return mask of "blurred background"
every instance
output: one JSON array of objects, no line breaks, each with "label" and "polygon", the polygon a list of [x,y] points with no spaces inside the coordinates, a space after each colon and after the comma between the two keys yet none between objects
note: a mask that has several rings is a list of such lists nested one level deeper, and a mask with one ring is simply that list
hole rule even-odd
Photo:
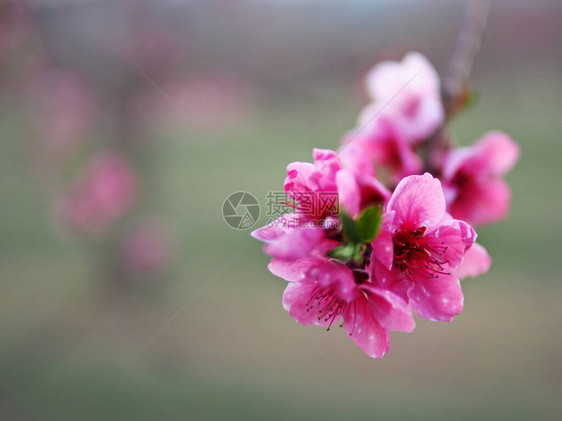
[{"label": "blurred background", "polygon": [[222,203],[231,192],[249,191],[262,203],[261,223],[265,223],[266,192],[281,190],[287,162],[310,160],[312,147],[336,148],[367,101],[361,79],[376,61],[401,58],[407,51],[420,50],[444,73],[456,44],[465,1],[176,0],[112,1],[43,0],[1,1],[0,17],[0,418],[8,420],[165,419],[214,420],[283,419],[475,419],[560,419],[562,378],[560,227],[560,187],[562,68],[562,2],[556,1],[493,0],[488,26],[470,81],[479,103],[456,118],[451,129],[459,144],[469,144],[490,129],[504,130],[520,144],[523,157],[508,178],[514,192],[510,219],[478,231],[494,260],[489,274],[464,282],[465,310],[449,325],[420,320],[410,340],[399,332],[392,335],[391,352],[381,360],[371,360],[340,331],[300,326],[283,310],[280,299],[286,283],[267,272],[267,257],[246,230],[234,230],[222,220]]}]

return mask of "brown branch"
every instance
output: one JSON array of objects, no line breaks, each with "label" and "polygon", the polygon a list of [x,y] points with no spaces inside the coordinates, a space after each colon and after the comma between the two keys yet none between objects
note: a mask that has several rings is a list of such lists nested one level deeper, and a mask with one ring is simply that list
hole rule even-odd
[{"label": "brown branch", "polygon": [[453,114],[465,104],[468,79],[474,63],[475,58],[480,48],[487,22],[490,6],[490,0],[471,0],[466,2],[466,13],[455,51],[451,60],[448,73],[443,82],[442,94],[447,117]]},{"label": "brown branch", "polygon": [[480,47],[486,26],[490,7],[490,0],[467,0],[466,7],[466,13],[457,44],[450,63],[448,74],[444,77],[442,87],[442,99],[445,112],[445,122],[432,137],[427,140],[420,151],[424,164],[424,170],[436,175],[439,166],[431,161],[434,153],[446,148],[449,142],[445,133],[445,127],[449,119],[466,105],[469,97],[467,85],[469,76],[473,66],[476,55]]}]

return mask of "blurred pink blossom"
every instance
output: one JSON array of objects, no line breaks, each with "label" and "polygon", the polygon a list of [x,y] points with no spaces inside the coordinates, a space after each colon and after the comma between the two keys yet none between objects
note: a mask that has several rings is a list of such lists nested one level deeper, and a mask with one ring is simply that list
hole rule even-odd
[{"label": "blurred pink blossom", "polygon": [[120,245],[122,262],[127,272],[133,275],[142,277],[153,276],[162,273],[170,263],[172,258],[172,244],[169,234],[158,220],[145,220],[136,223],[127,231],[122,240]]},{"label": "blurred pink blossom", "polygon": [[32,118],[37,136],[42,142],[44,147],[53,155],[65,154],[71,151],[84,136],[97,115],[97,105],[93,94],[84,81],[79,75],[71,71],[52,71],[41,75],[39,79],[31,85],[30,95]]},{"label": "blurred pink blossom", "polygon": [[348,168],[354,168],[372,173],[376,170],[380,177],[385,170],[395,184],[406,176],[420,173],[422,165],[421,161],[390,115],[386,114],[377,116],[368,126],[357,132],[351,131],[343,140],[340,155],[344,166]]},{"label": "blurred pink blossom", "polygon": [[57,213],[64,223],[80,233],[94,235],[102,234],[115,222],[131,210],[138,193],[138,185],[137,176],[131,166],[118,154],[111,152],[102,152],[92,158],[85,168],[81,176],[72,188],[61,197],[57,203]]},{"label": "blurred pink blossom", "polygon": [[251,107],[251,94],[247,86],[233,75],[225,74],[214,74],[187,79],[166,81],[159,84],[163,90],[171,98],[173,104],[159,92],[153,89],[137,97],[132,105],[140,120],[156,127],[193,127],[193,122],[200,126],[230,126],[241,120]]},{"label": "blurred pink blossom", "polygon": [[413,143],[421,141],[430,136],[443,124],[445,115],[440,96],[440,82],[437,72],[425,56],[416,52],[407,53],[401,62],[385,61],[378,64],[369,72],[366,78],[366,84],[368,92],[373,102],[362,111],[359,118],[359,123],[361,127],[369,124],[376,114],[384,112],[391,118],[407,141]]},{"label": "blurred pink blossom", "polygon": [[470,147],[458,148],[451,151],[445,158],[442,171],[442,177],[447,200],[448,210],[454,217],[478,225],[495,222],[505,217],[508,213],[511,196],[510,188],[502,177],[516,164],[520,153],[518,145],[507,135],[501,132],[490,132],[483,137]]}]

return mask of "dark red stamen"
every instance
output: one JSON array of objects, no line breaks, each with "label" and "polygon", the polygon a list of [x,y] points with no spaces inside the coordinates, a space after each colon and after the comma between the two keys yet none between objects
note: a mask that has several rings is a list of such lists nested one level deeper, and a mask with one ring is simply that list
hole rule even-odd
[{"label": "dark red stamen", "polygon": [[426,227],[422,227],[414,231],[404,229],[395,231],[393,236],[394,242],[394,265],[412,281],[414,274],[430,278],[437,278],[441,275],[449,275],[452,273],[445,271],[445,266],[449,261],[447,254],[448,247],[444,245],[443,241],[439,242],[435,239],[424,235],[426,231]]},{"label": "dark red stamen", "polygon": [[316,286],[311,295],[306,305],[306,312],[314,311],[317,312],[318,320],[323,320],[329,323],[327,330],[329,330],[333,323],[342,313],[346,307],[347,303],[338,298],[332,287],[324,287]]}]

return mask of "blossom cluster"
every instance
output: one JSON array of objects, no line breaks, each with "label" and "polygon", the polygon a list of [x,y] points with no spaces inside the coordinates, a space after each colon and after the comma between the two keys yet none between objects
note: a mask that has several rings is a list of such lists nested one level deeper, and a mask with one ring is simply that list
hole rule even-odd
[{"label": "blossom cluster", "polygon": [[89,235],[99,235],[106,232],[115,222],[125,216],[133,207],[138,195],[138,178],[135,172],[128,162],[118,154],[110,151],[105,151],[94,155],[83,170],[82,177],[77,180],[69,190],[63,193],[56,203],[59,218],[78,232]]},{"label": "blossom cluster", "polygon": [[[265,243],[264,250],[272,258],[268,270],[289,282],[283,296],[283,306],[296,321],[305,325],[320,325],[329,328],[335,323],[340,323],[354,343],[370,357],[379,358],[389,351],[390,331],[412,332],[415,327],[414,312],[423,319],[450,322],[463,308],[462,278],[480,275],[489,269],[491,259],[484,247],[476,242],[477,235],[473,226],[497,221],[507,215],[511,192],[502,177],[518,161],[519,147],[504,133],[490,132],[469,147],[454,147],[443,129],[449,117],[441,96],[439,77],[429,61],[419,53],[408,53],[401,62],[381,62],[367,74],[366,85],[372,102],[361,112],[357,128],[345,135],[338,153],[331,150],[313,149],[313,163],[295,162],[288,165],[284,188],[293,211],[251,234]],[[336,215],[319,210],[305,212],[299,200],[304,194],[337,193],[340,212]]]}]

